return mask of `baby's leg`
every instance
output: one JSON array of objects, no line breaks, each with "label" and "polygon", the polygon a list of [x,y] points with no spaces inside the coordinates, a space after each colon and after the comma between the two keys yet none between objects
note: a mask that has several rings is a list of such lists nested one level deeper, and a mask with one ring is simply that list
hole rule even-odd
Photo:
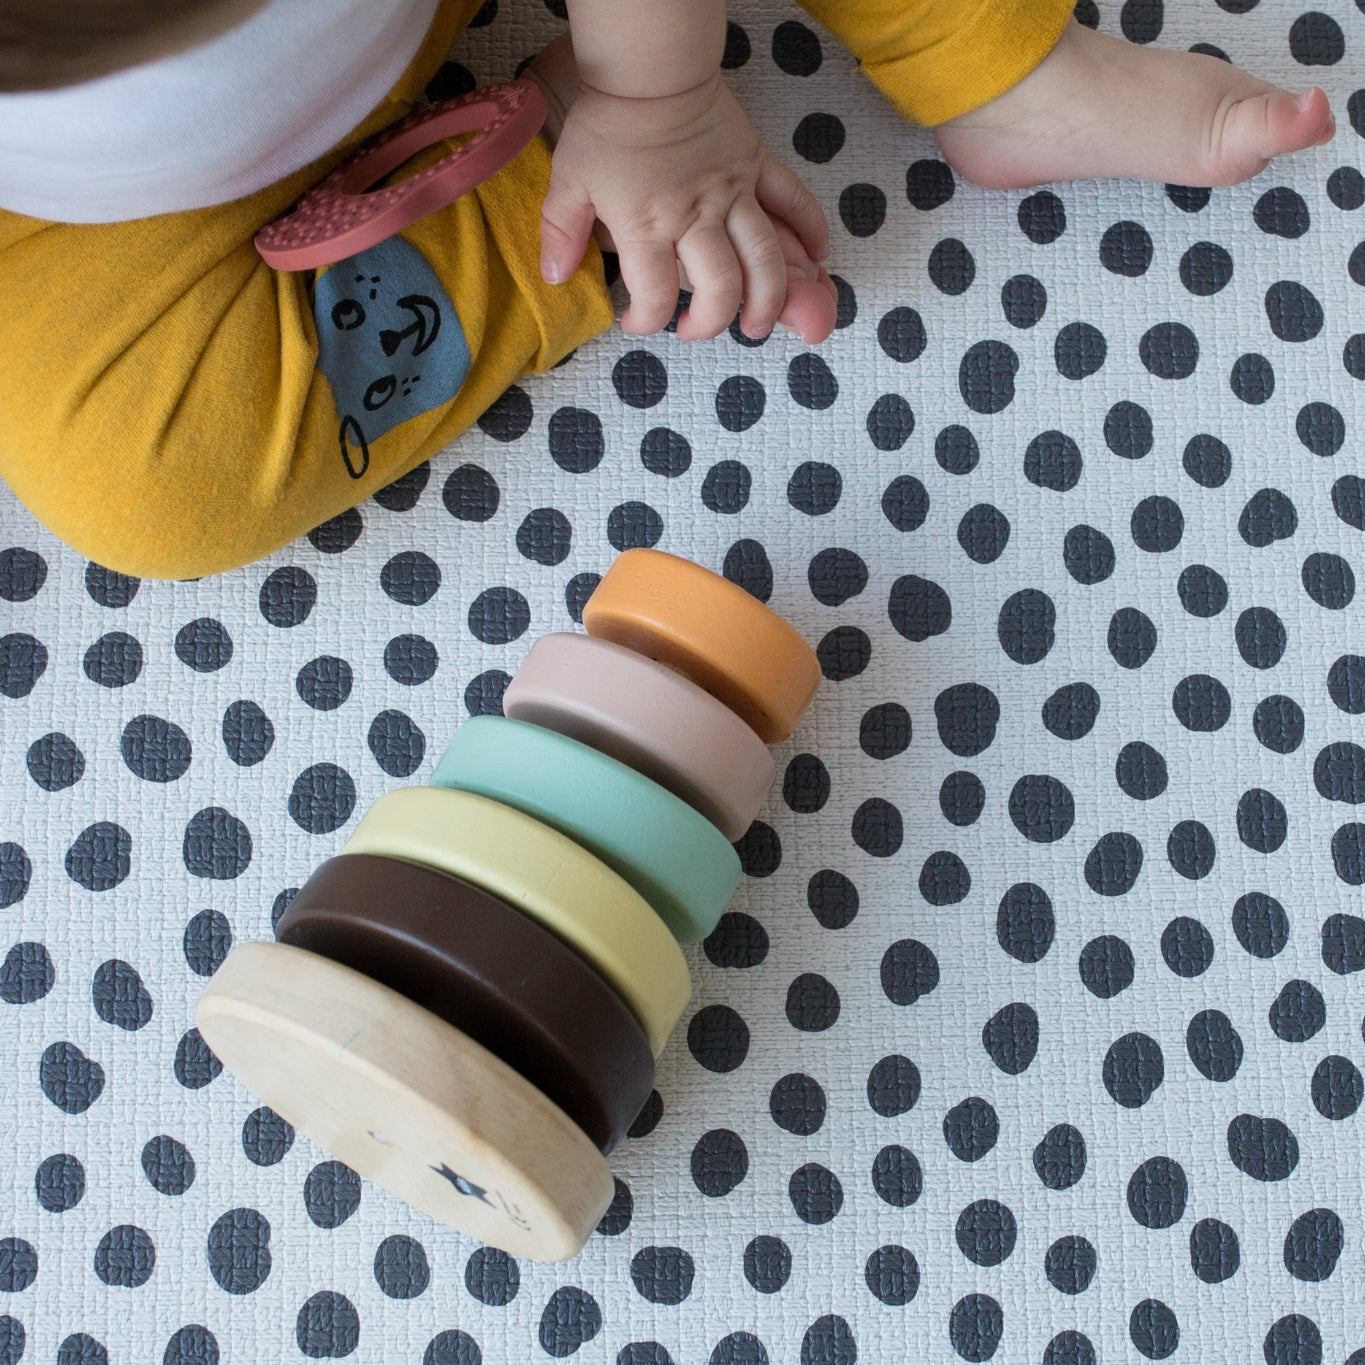
[{"label": "baby's leg", "polygon": [[983,106],[935,127],[935,136],[948,162],[968,179],[992,188],[1015,188],[1053,181],[1115,176],[1194,185],[1229,185],[1259,174],[1273,157],[1330,141],[1336,126],[1324,92],[1314,87],[1296,96],[1210,56],[1142,47],[1091,30],[1072,20],[1049,55],[1016,85]]}]

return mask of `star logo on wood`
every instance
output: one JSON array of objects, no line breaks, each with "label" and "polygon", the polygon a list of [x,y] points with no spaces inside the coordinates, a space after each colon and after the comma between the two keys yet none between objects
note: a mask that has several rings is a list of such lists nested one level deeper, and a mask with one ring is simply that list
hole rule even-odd
[{"label": "star logo on wood", "polygon": [[488,1199],[486,1190],[450,1169],[443,1161],[439,1167],[433,1166],[429,1168],[450,1182],[457,1192],[464,1196],[476,1198],[493,1208],[492,1202]]}]

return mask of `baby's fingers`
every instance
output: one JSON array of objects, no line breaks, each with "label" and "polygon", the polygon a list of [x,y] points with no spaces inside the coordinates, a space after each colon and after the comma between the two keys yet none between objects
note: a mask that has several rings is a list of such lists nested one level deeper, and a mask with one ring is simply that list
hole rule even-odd
[{"label": "baby's fingers", "polygon": [[552,174],[550,187],[542,207],[540,272],[547,283],[556,284],[569,279],[582,261],[594,223],[595,213],[592,203],[583,195],[560,182]]},{"label": "baby's fingers", "polygon": [[679,286],[677,258],[672,244],[645,241],[623,242],[617,240],[622,279],[630,295],[630,303],[620,322],[623,332],[641,335],[651,334],[666,326],[672,318],[678,302]]},{"label": "baby's fingers", "polygon": [[741,330],[749,337],[759,340],[770,332],[782,310],[787,295],[787,265],[773,222],[753,198],[738,202],[728,216],[726,224],[743,270],[744,284]]},{"label": "baby's fingers", "polygon": [[722,224],[715,223],[691,229],[678,243],[677,253],[691,284],[693,292],[690,304],[678,321],[677,334],[682,341],[712,338],[725,330],[738,312],[744,293],[744,275],[729,236]]},{"label": "baby's fingers", "polygon": [[756,186],[756,196],[759,204],[769,215],[790,225],[813,262],[823,261],[829,255],[829,229],[824,213],[815,197],[794,172],[766,153]]}]

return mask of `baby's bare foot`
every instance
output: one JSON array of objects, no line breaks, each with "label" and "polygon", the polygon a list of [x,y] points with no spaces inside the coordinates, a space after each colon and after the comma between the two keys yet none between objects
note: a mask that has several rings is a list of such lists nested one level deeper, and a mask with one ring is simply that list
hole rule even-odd
[{"label": "baby's bare foot", "polygon": [[1050,181],[1120,177],[1202,186],[1234,184],[1258,174],[1273,157],[1330,141],[1336,126],[1325,93],[1315,87],[1295,96],[1213,57],[1139,47],[1091,30],[1073,21],[1049,56],[1023,81],[988,104],[934,129],[940,149],[953,167],[970,180],[989,188],[1021,188]]}]

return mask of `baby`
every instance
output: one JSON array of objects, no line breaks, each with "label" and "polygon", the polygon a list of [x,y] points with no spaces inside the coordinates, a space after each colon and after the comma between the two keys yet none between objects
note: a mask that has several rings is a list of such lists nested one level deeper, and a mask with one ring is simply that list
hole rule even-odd
[{"label": "baby", "polygon": [[[755,339],[780,322],[816,344],[833,326],[832,300],[818,263],[829,253],[828,228],[818,204],[792,172],[768,154],[720,76],[726,28],[723,0],[568,0],[572,42],[555,42],[528,69],[551,108],[545,136],[464,197],[380,245],[320,273],[277,273],[260,260],[252,239],[351,152],[412,109],[458,35],[496,0],[0,0],[0,413],[0,473],[45,525],[89,557],[132,575],[192,578],[263,556],[411,472],[483,413],[521,373],[546,369],[613,321],[595,238],[613,244],[630,297],[622,328],[648,335],[673,319],[682,271],[692,295],[676,326],[682,339],[714,338],[735,319]],[[944,157],[964,177],[998,189],[1093,176],[1129,176],[1188,184],[1230,184],[1258,173],[1272,157],[1330,140],[1335,122],[1320,89],[1292,95],[1210,57],[1136,47],[1078,25],[1069,0],[801,0],[861,61],[863,70],[905,116],[933,128]],[[438,145],[414,164],[430,164],[451,149]]]}]

